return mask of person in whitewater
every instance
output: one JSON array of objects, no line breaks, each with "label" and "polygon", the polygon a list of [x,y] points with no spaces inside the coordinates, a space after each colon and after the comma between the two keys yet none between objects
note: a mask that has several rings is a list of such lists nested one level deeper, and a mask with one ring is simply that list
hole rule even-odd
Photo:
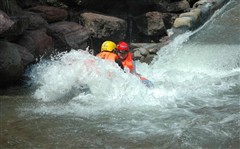
[{"label": "person in whitewater", "polygon": [[132,74],[136,75],[141,79],[142,83],[146,85],[148,87],[153,87],[153,83],[144,77],[143,77],[138,73],[136,72],[136,68],[135,64],[133,60],[133,56],[129,49],[129,45],[125,42],[121,41],[117,44],[116,51],[117,55],[119,60],[121,61],[124,68],[123,68],[125,72],[130,72]]},{"label": "person in whitewater", "polygon": [[115,54],[116,44],[112,41],[106,41],[102,43],[101,48],[101,52],[98,54],[96,56],[103,59],[112,61],[116,62],[119,66],[120,67],[123,69],[124,68],[121,61],[118,58],[117,54]]}]

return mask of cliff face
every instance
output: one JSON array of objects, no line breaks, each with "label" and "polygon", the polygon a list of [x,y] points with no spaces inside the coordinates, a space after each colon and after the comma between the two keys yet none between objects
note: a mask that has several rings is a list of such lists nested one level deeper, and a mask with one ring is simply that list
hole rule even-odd
[{"label": "cliff face", "polygon": [[[0,77],[7,77],[7,74],[12,74],[11,77],[0,82],[3,87],[15,82],[21,77],[23,71],[22,69],[35,62],[38,57],[46,57],[55,52],[69,51],[71,49],[80,49],[84,50],[88,47],[93,50],[94,55],[98,53],[102,42],[106,40],[111,40],[115,42],[126,41],[130,43],[135,58],[147,63],[151,62],[152,59],[158,50],[164,45],[168,43],[169,37],[167,30],[173,28],[176,33],[182,32],[187,29],[191,30],[195,29],[205,22],[214,11],[222,6],[228,0],[140,0],[117,0],[119,1],[105,0],[103,1],[97,0],[8,0],[0,0],[0,44],[5,50],[1,50],[2,55],[7,54],[8,58],[1,58],[0,65]],[[17,54],[20,58],[18,65],[11,63],[5,63],[10,59],[15,59]],[[16,54],[8,54],[13,48]],[[16,72],[11,71],[14,65]]]}]

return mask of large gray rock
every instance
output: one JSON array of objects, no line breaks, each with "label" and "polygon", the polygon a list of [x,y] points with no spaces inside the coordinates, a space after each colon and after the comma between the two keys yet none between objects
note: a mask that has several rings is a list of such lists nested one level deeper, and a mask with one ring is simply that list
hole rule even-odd
[{"label": "large gray rock", "polygon": [[14,23],[8,16],[6,13],[0,10],[0,34],[2,34],[3,33],[9,29],[10,29],[10,28]]},{"label": "large gray rock", "polygon": [[0,87],[3,87],[11,84],[19,80],[22,75],[24,66],[23,68],[21,57],[18,51],[18,46],[15,45],[17,44],[8,43],[10,42],[0,41]]},{"label": "large gray rock", "polygon": [[20,46],[16,44],[15,45],[15,46],[17,49],[20,55],[23,67],[25,68],[30,64],[36,61],[35,60],[34,56],[28,51],[29,50],[24,47]]},{"label": "large gray rock", "polygon": [[166,33],[165,25],[164,24],[163,17],[162,13],[156,12],[149,12],[147,13],[137,17],[136,17],[135,21],[136,19],[137,26],[138,28],[143,34],[151,36],[152,35],[156,36],[157,35],[165,35]]},{"label": "large gray rock", "polygon": [[37,29],[39,29],[46,28],[48,25],[47,21],[39,14],[37,13],[25,11],[20,12],[18,15],[20,16],[24,16],[28,18],[29,20],[29,24],[28,29],[32,30]]},{"label": "large gray rock", "polygon": [[60,51],[67,51],[71,49],[71,48],[76,49],[85,49],[87,46],[87,40],[90,38],[91,32],[90,30],[74,22],[70,22],[64,21],[63,22],[59,22],[49,25],[48,30],[48,34],[54,38],[55,46],[55,48],[59,50]]},{"label": "large gray rock", "polygon": [[29,18],[25,16],[14,16],[10,18],[14,21],[14,23],[11,27],[10,29],[3,33],[5,34],[2,34],[6,37],[8,37],[8,40],[15,40],[15,38],[18,38],[16,37],[22,34],[28,29],[29,25]]},{"label": "large gray rock", "polygon": [[175,13],[182,12],[186,11],[190,9],[190,6],[187,0],[180,0],[178,1],[179,0],[171,2],[166,3],[166,1],[160,3],[166,4],[165,5],[165,9],[166,7],[167,12]]},{"label": "large gray rock", "polygon": [[127,22],[124,20],[123,19],[112,16],[105,15],[96,13],[88,12],[81,14],[81,18],[84,26],[87,28],[91,29],[91,30],[93,33],[93,37],[96,38],[101,39],[99,38],[108,39],[112,39],[110,40],[117,41],[124,40],[126,36],[127,26]]},{"label": "large gray rock", "polygon": [[68,17],[68,12],[64,9],[59,8],[50,6],[46,6],[41,5],[34,7],[33,7],[28,10],[41,14],[41,16],[49,22],[63,21],[64,20]]},{"label": "large gray rock", "polygon": [[26,31],[17,43],[27,48],[32,55],[34,55],[34,57],[48,56],[53,53],[54,49],[54,45],[52,37],[47,35],[45,31],[43,30],[35,30],[31,31]]}]

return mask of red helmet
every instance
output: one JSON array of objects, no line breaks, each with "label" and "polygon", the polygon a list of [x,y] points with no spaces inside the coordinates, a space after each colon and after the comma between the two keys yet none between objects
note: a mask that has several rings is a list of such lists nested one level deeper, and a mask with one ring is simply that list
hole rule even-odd
[{"label": "red helmet", "polygon": [[118,43],[117,46],[117,50],[122,51],[129,51],[129,46],[126,42],[122,42],[122,41]]}]

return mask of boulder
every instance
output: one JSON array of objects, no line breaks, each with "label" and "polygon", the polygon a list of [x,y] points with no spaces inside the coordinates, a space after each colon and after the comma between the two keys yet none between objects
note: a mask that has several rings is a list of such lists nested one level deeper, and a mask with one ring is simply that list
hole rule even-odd
[{"label": "boulder", "polygon": [[31,11],[41,14],[41,16],[49,22],[63,21],[64,20],[68,17],[68,12],[64,9],[59,8],[55,7],[49,6],[38,5],[38,6],[30,8],[28,9]]},{"label": "boulder", "polygon": [[166,34],[166,30],[164,25],[163,16],[160,12],[149,12],[147,13],[142,15],[135,18],[137,25],[138,29],[144,34],[150,36],[162,35]]},{"label": "boulder", "polygon": [[28,18],[29,20],[29,22],[28,29],[33,30],[39,29],[46,28],[48,25],[47,21],[39,14],[37,13],[25,11],[20,12],[18,15],[20,16],[24,16]]},{"label": "boulder", "polygon": [[10,29],[10,28],[14,23],[8,16],[6,13],[0,10],[0,34],[2,34],[3,33],[9,29]]},{"label": "boulder", "polygon": [[114,41],[117,41],[124,40],[126,36],[127,26],[127,22],[124,20],[123,19],[112,16],[105,15],[96,13],[89,12],[85,12],[80,15],[84,26],[87,28],[91,29],[91,30],[93,34],[92,36],[99,39],[101,38],[106,39],[110,39]]},{"label": "boulder", "polygon": [[186,11],[190,9],[190,5],[187,0],[182,0],[178,1],[174,1],[166,4],[167,3],[162,3],[165,4],[165,9],[166,7],[167,12],[176,13],[182,12]]},{"label": "boulder", "polygon": [[25,16],[15,16],[10,18],[12,19],[10,20],[13,20],[14,24],[12,25],[10,29],[5,32],[0,36],[4,36],[7,37],[9,41],[15,40],[17,37],[18,36],[22,34],[28,29],[29,25],[29,18]]},{"label": "boulder", "polygon": [[19,80],[22,75],[24,68],[24,67],[22,64],[21,56],[20,55],[18,51],[19,46],[10,42],[0,41],[0,87],[4,87],[10,85],[18,80]]},{"label": "boulder", "polygon": [[18,39],[18,44],[19,44],[27,48],[32,55],[37,58],[43,56],[43,55],[48,56],[53,53],[54,49],[54,45],[52,37],[47,35],[45,31],[43,30],[35,30],[31,31],[26,31],[21,37],[19,41]]},{"label": "boulder", "polygon": [[90,30],[82,26],[77,23],[73,22],[63,21],[64,22],[59,22],[49,25],[47,32],[49,35],[53,37],[55,45],[54,45],[56,49],[57,49],[60,51],[67,51],[71,49],[71,48],[76,49],[86,49],[86,48],[88,45],[87,40],[90,38],[91,32]]}]

